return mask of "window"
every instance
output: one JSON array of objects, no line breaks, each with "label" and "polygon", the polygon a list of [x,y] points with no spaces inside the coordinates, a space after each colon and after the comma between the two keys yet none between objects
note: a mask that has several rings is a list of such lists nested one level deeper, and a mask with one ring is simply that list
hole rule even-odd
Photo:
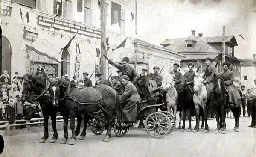
[{"label": "window", "polygon": [[77,0],[77,12],[82,12],[83,4],[83,0]]},{"label": "window", "polygon": [[227,50],[228,48],[228,52],[227,52],[229,56],[232,56],[233,51],[232,47],[228,47]]},{"label": "window", "polygon": [[12,2],[27,6],[32,8],[36,8],[36,0],[12,0]]},{"label": "window", "polygon": [[63,16],[68,19],[71,19],[72,17],[72,4],[71,0],[65,0],[63,4]]},{"label": "window", "polygon": [[246,79],[247,81],[247,76],[243,76],[245,81]]},{"label": "window", "polygon": [[84,0],[84,22],[85,24],[89,24],[90,26],[91,22],[91,0]]},{"label": "window", "polygon": [[191,44],[187,44],[187,47],[192,47],[194,45]]},{"label": "window", "polygon": [[46,5],[46,1],[44,0],[37,0],[37,4],[36,5],[38,10],[42,11],[43,12],[47,12]]},{"label": "window", "polygon": [[63,50],[61,57],[61,76],[65,76],[63,75],[68,74],[69,76],[70,72],[70,55],[68,51],[69,50]]},{"label": "window", "polygon": [[53,13],[53,14],[57,14],[59,16],[63,15],[62,14],[62,0],[54,0],[54,5],[53,10],[54,8]]},{"label": "window", "polygon": [[125,11],[123,10],[121,10],[121,34],[125,35]]}]

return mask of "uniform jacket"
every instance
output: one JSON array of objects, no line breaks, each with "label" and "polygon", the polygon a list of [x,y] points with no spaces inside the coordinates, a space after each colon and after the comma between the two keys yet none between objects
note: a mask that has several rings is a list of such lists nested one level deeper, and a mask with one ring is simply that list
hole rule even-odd
[{"label": "uniform jacket", "polygon": [[136,83],[141,87],[147,87],[148,85],[148,78],[145,74],[144,76],[139,75],[136,79]]},{"label": "uniform jacket", "polygon": [[157,87],[160,87],[162,84],[163,80],[163,76],[162,76],[159,74],[150,74],[149,77],[149,79],[155,80],[155,81],[157,85]]},{"label": "uniform jacket", "polygon": [[184,81],[184,83],[186,83],[193,84],[194,82],[195,72],[193,71],[189,72],[191,71],[187,71],[184,75],[183,77]]},{"label": "uniform jacket", "polygon": [[227,71],[220,74],[220,76],[226,87],[227,86],[233,85],[234,77],[234,72],[229,70],[227,70]]},{"label": "uniform jacket", "polygon": [[215,72],[216,74],[216,69],[212,66],[208,66],[204,69],[204,73],[203,77],[206,82],[207,83],[211,83],[214,77]]},{"label": "uniform jacket", "polygon": [[87,87],[92,87],[92,82],[89,78],[85,78],[84,81],[84,86]]},{"label": "uniform jacket", "polygon": [[125,90],[121,97],[121,101],[123,102],[127,100],[128,98],[128,101],[139,101],[139,99],[140,99],[138,94],[137,89],[134,84],[133,84],[130,82],[128,82],[125,86]]},{"label": "uniform jacket", "polygon": [[134,79],[137,75],[136,71],[135,70],[132,66],[133,65],[131,65],[127,63],[121,63],[123,64],[119,63],[116,63],[110,60],[107,62],[112,65],[118,69],[124,74],[122,75],[127,75],[129,77],[130,81],[133,81]]},{"label": "uniform jacket", "polygon": [[178,71],[176,72],[174,72],[174,77],[173,78],[175,82],[176,85],[179,84],[183,83],[182,82],[182,74]]}]

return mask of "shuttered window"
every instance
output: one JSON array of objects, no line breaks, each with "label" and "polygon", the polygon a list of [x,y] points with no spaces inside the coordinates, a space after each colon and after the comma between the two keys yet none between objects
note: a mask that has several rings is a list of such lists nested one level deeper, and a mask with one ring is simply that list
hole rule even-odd
[{"label": "shuttered window", "polygon": [[91,22],[91,7],[92,9],[91,4],[91,0],[84,0],[84,22],[85,24],[89,24],[90,26]]}]

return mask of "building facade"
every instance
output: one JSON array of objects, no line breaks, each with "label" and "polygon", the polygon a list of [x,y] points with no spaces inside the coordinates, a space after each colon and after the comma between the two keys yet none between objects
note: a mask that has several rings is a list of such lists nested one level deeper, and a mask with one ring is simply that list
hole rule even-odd
[{"label": "building facade", "polygon": [[251,59],[243,59],[241,63],[241,83],[243,86],[244,84],[246,88],[249,88],[254,87],[255,83],[254,85],[254,81],[256,78],[256,62]]},{"label": "building facade", "polygon": [[[207,37],[203,37],[203,33],[199,33],[197,37],[195,34],[195,30],[192,30],[192,34],[188,37],[187,38],[169,39],[164,40],[161,44],[164,47],[171,50],[172,51],[185,56],[185,58],[181,60],[181,66],[183,69],[187,69],[188,64],[191,62],[195,65],[195,69],[199,68],[199,72],[203,72],[202,71],[206,65],[205,64],[205,59],[208,57],[212,59],[216,59],[218,61],[217,66],[218,72],[222,72],[222,65],[221,67],[223,60],[222,61],[223,49],[223,37],[221,36]],[[235,85],[239,86],[240,84],[241,68],[240,64],[241,60],[240,60],[234,56],[234,48],[238,45],[234,36],[225,36],[224,40],[225,44],[225,61],[229,62],[231,65],[231,70],[234,71],[235,75],[235,82],[234,80]]]}]

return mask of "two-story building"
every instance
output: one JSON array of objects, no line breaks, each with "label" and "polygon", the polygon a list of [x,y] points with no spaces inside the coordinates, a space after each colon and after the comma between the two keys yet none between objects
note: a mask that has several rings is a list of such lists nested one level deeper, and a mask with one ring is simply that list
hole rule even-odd
[{"label": "two-story building", "polygon": [[[20,74],[29,73],[34,73],[39,65],[45,68],[47,73],[52,73],[58,77],[68,74],[71,79],[75,75],[80,79],[83,72],[93,73],[99,64],[99,53],[95,50],[100,48],[101,44],[100,17],[100,0],[1,0],[1,27],[3,31],[3,35],[2,70],[7,70],[12,76],[16,71]],[[152,44],[146,44],[147,50],[140,50],[140,46],[136,46],[135,31],[135,1],[121,0],[106,0],[107,11],[106,16],[106,25],[110,48],[108,54],[110,58],[116,61],[120,61],[122,57],[127,55],[133,58],[138,58],[137,54],[142,54],[149,51],[154,57],[166,55],[166,62],[173,60],[172,62],[179,62],[182,56],[165,49]],[[155,64],[153,60],[143,65],[151,65],[147,68],[151,70]],[[126,41],[124,46],[118,49],[115,48],[123,41]],[[108,73],[111,74],[115,70],[112,66],[108,66],[109,68]],[[161,60],[156,59],[160,64]],[[94,81],[94,74],[91,79]]]},{"label": "two-story building", "polygon": [[[201,72],[205,66],[205,59],[208,57],[212,59],[218,59],[217,68],[220,73],[222,66],[221,68],[222,62],[223,36],[203,37],[203,33],[199,33],[197,37],[195,34],[195,30],[192,30],[192,34],[188,37],[187,38],[169,39],[164,40],[161,44],[164,47],[171,50],[172,51],[185,56],[186,58],[182,59],[181,62],[181,67],[185,69],[186,69],[188,64],[191,62],[195,65],[196,68],[200,67]],[[225,61],[231,63],[231,68],[235,73],[235,84],[238,86],[240,83],[240,73],[241,71],[240,60],[234,56],[234,48],[238,45],[236,40],[234,36],[225,36],[224,40],[225,44]]]},{"label": "two-story building", "polygon": [[247,89],[254,87],[255,84],[254,81],[256,78],[256,56],[254,53],[253,59],[243,59],[241,63],[241,83],[243,86],[244,84]]}]

